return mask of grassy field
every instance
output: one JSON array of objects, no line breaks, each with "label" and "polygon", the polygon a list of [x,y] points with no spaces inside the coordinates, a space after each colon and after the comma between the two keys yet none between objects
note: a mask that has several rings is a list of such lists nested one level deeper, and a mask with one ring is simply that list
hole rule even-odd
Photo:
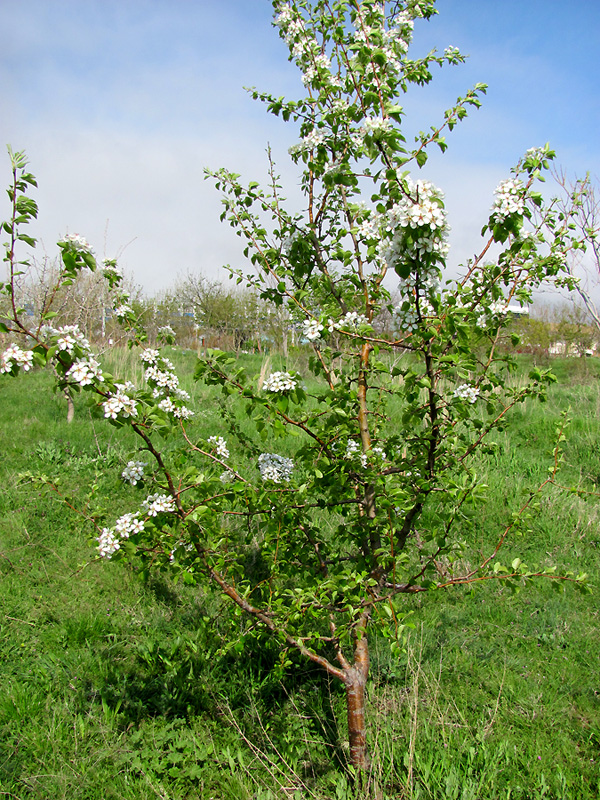
[{"label": "grassy field", "polygon": [[[242,645],[236,639],[236,622],[214,597],[196,588],[172,584],[166,574],[144,582],[124,563],[97,562],[84,512],[105,496],[107,520],[127,510],[134,492],[118,478],[125,462],[136,456],[135,442],[100,419],[93,418],[84,397],[78,396],[75,421],[67,426],[65,399],[51,391],[51,376],[38,372],[0,381],[0,603],[0,798],[84,798],[242,800],[350,797],[343,771],[343,698],[339,687],[301,661],[281,672],[277,652],[268,640]],[[477,468],[482,483],[489,485],[489,498],[473,529],[482,540],[506,520],[525,490],[544,481],[551,458],[554,432],[562,412],[570,407],[572,420],[560,480],[590,492],[587,496],[555,491],[545,494],[527,533],[509,543],[504,562],[518,556],[528,563],[589,573],[591,595],[541,581],[517,593],[497,584],[408,599],[414,623],[401,658],[391,658],[385,639],[375,640],[369,696],[374,796],[439,800],[596,799],[600,794],[600,622],[598,614],[600,447],[600,362],[575,359],[553,362],[558,379],[544,405],[530,400],[514,412],[507,430],[496,436],[497,451]],[[196,409],[206,409],[195,419],[206,437],[219,432],[218,408],[204,388],[191,383],[194,354],[173,354]],[[30,476],[43,474],[82,516]],[[251,370],[260,371],[260,357],[247,357]],[[129,356],[114,354],[120,373]]]}]

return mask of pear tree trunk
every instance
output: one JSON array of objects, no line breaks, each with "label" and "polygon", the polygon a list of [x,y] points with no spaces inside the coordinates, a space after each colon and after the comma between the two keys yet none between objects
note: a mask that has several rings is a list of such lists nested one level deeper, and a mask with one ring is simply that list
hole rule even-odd
[{"label": "pear tree trunk", "polygon": [[357,775],[369,769],[370,763],[367,747],[367,741],[365,719],[365,692],[369,669],[369,653],[366,632],[363,632],[361,637],[356,641],[353,666],[349,666],[343,670],[346,693],[348,730],[350,753],[350,762],[356,771]]},{"label": "pear tree trunk", "polygon": [[72,423],[74,418],[75,408],[73,398],[69,389],[67,388],[64,392],[67,403],[67,423]]}]

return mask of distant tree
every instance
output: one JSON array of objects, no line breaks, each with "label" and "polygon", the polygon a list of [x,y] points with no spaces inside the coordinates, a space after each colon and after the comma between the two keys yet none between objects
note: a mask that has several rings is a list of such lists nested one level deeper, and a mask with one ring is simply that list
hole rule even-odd
[{"label": "distant tree", "polygon": [[557,201],[557,206],[564,217],[574,229],[581,246],[571,249],[567,259],[567,267],[570,273],[576,280],[575,290],[586,308],[592,323],[600,333],[600,310],[598,306],[598,297],[600,293],[600,184],[588,174],[583,178],[569,180],[564,170],[557,170],[552,174],[563,192]]},{"label": "distant tree", "polygon": [[599,333],[587,308],[581,304],[565,302],[553,308],[552,316],[554,324],[555,339],[565,344],[565,354],[583,356],[591,352],[595,343],[598,339]]},{"label": "distant tree", "polygon": [[290,332],[290,318],[285,305],[275,307],[260,296],[259,292],[252,287],[226,284],[201,274],[189,272],[171,291],[171,296],[192,311],[196,325],[207,344],[237,350],[250,347],[261,351],[265,345],[270,349],[276,348],[287,354],[288,339]]},{"label": "distant tree", "polygon": [[525,316],[518,319],[514,320],[511,326],[512,331],[519,337],[519,341],[515,346],[520,351],[547,356],[552,339],[551,327],[549,323],[543,319],[531,316]]}]

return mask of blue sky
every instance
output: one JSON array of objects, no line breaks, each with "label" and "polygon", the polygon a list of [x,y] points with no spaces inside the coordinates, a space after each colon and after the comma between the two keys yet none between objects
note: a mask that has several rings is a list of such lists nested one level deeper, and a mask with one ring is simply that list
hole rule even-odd
[{"label": "blue sky", "polygon": [[[49,255],[55,255],[54,241],[67,231],[85,234],[101,256],[121,253],[121,263],[149,293],[166,288],[189,269],[218,276],[222,263],[242,264],[239,240],[218,221],[219,197],[203,176],[203,166],[226,166],[252,180],[265,176],[265,146],[270,142],[293,197],[298,180],[286,149],[297,140],[293,128],[270,116],[243,91],[242,86],[254,86],[293,97],[300,91],[299,75],[287,61],[286,49],[271,26],[271,3],[261,0],[0,0],[0,22],[4,41],[0,56],[0,140],[26,150],[39,183],[40,218],[34,229]],[[439,15],[432,22],[416,24],[412,54],[453,44],[471,56],[466,65],[436,72],[433,84],[403,100],[410,130],[426,129],[438,121],[445,110],[477,80],[490,85],[482,110],[475,112],[451,135],[447,155],[433,157],[422,174],[445,189],[452,228],[452,258],[456,264],[476,251],[480,229],[491,205],[493,189],[526,148],[549,141],[558,153],[557,162],[571,174],[600,173],[600,117],[597,64],[600,41],[600,0],[438,0]],[[8,161],[0,158],[0,181],[8,185]]]}]

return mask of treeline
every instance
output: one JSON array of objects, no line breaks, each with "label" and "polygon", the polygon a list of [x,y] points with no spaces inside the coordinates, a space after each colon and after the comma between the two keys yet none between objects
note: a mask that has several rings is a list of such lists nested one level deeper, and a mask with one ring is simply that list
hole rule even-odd
[{"label": "treeline", "polygon": [[[191,274],[177,280],[172,288],[151,297],[145,296],[142,289],[131,280],[125,282],[132,307],[148,335],[150,343],[156,343],[158,329],[167,325],[175,331],[178,343],[185,347],[201,348],[212,347],[239,352],[271,350],[287,352],[288,347],[297,343],[296,331],[286,307],[275,308],[251,288],[227,284],[203,275]],[[54,326],[77,325],[89,341],[99,346],[116,344],[127,337],[114,312],[114,299],[102,273],[84,273],[67,285],[58,281],[58,268],[53,262],[34,265],[33,279],[19,282],[14,297],[20,314],[31,325],[48,323]],[[0,301],[0,318],[11,316],[10,299],[5,296]],[[46,314],[51,307],[51,315]]]},{"label": "treeline", "polygon": [[[156,343],[158,329],[167,325],[173,329],[180,346],[196,349],[216,348],[237,352],[277,351],[286,355],[290,348],[303,343],[303,335],[286,306],[276,307],[251,287],[237,285],[191,272],[177,280],[172,287],[152,297],[145,296],[141,287],[129,279],[127,288],[135,311],[148,334],[150,343]],[[25,317],[42,323],[45,310],[52,303],[54,326],[77,324],[86,337],[100,348],[121,342],[126,336],[114,313],[111,295],[102,274],[92,273],[81,274],[71,285],[56,286],[56,267],[47,260],[35,270],[34,279],[19,285],[16,301]],[[539,303],[527,314],[515,316],[499,343],[501,347],[531,354],[585,356],[600,352],[600,334],[592,316],[583,304],[565,301],[557,303]],[[376,322],[378,332],[388,332],[393,326],[392,316],[383,309]],[[0,318],[10,310],[0,307]]]},{"label": "treeline", "polygon": [[588,311],[585,307],[574,302],[563,301],[557,304],[539,304],[531,310],[531,315],[513,319],[510,332],[515,334],[520,338],[515,348],[520,352],[544,355],[561,355],[576,356],[597,355],[600,351],[600,333]]}]

